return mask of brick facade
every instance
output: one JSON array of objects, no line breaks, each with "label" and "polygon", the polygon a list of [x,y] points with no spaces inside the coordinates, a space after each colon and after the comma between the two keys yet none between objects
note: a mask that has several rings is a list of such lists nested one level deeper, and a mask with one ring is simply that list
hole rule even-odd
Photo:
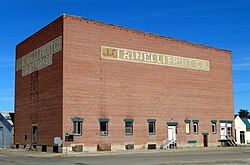
[{"label": "brick facade", "polygon": [[[168,127],[167,122],[177,122],[178,146],[186,146],[190,140],[196,140],[199,146],[203,144],[203,133],[208,133],[208,145],[217,145],[220,135],[220,120],[226,120],[233,121],[234,112],[233,105],[232,70],[231,52],[206,46],[147,33],[118,26],[110,25],[73,16],[64,15],[53,22],[21,43],[17,45],[16,55],[17,59],[61,35],[63,39],[61,51],[53,55],[53,64],[35,72],[38,78],[38,92],[31,98],[30,89],[33,73],[22,77],[21,71],[16,71],[15,116],[15,143],[25,144],[24,136],[28,135],[27,143],[31,143],[32,131],[32,124],[37,124],[38,138],[38,145],[53,145],[53,137],[60,137],[64,140],[64,133],[73,133],[73,125],[72,118],[83,118],[81,136],[74,136],[74,144],[84,144],[85,150],[96,149],[97,144],[110,143],[113,149],[124,148],[125,143],[134,143],[137,148],[147,148],[147,144],[156,143],[158,148],[168,136]],[[106,46],[187,57],[208,60],[210,64],[210,71],[205,71],[138,63],[101,59],[101,46]],[[108,136],[100,136],[99,118],[108,118]],[[134,119],[133,126],[133,135],[127,136],[124,132],[124,118]],[[148,135],[148,119],[156,119],[155,125],[156,129],[155,135]],[[198,134],[193,133],[193,120],[199,120],[199,127]],[[217,120],[217,134],[212,134],[211,120]],[[185,133],[185,120],[190,120],[191,130],[190,134]]]}]

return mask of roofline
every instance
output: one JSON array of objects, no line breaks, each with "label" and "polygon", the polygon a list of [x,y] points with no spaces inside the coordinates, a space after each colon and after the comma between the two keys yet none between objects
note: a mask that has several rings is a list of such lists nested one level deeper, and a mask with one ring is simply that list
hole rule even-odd
[{"label": "roofline", "polygon": [[[242,121],[246,126],[246,128],[250,128],[250,125],[249,127],[250,123],[248,120],[249,119],[250,120],[249,118],[245,117],[240,119],[242,120]],[[243,119],[244,119],[244,120],[243,121]],[[244,121],[245,120],[247,121]],[[249,123],[246,123],[247,122]]]},{"label": "roofline", "polygon": [[63,14],[51,22],[46,25],[42,28],[37,31],[22,41],[17,44],[16,47],[18,47],[22,44],[26,42],[31,38],[39,33],[43,31],[53,24],[61,19],[66,15],[64,14]]},{"label": "roofline", "polygon": [[196,46],[202,48],[206,48],[211,49],[228,53],[232,53],[231,52],[230,50],[222,49],[210,46],[208,46],[203,44],[199,44],[187,41],[165,36],[161,36],[161,35],[148,32],[144,32],[140,30],[129,28],[124,27],[119,25],[110,24],[103,22],[89,19],[81,17],[82,16],[78,16],[67,14],[63,14],[57,18],[53,21],[48,24],[41,29],[36,32],[21,42],[16,45],[16,47],[20,46],[20,44],[22,44],[29,40],[31,38],[35,35],[36,35],[42,31],[43,31],[53,24],[54,23],[63,18],[67,17],[71,17],[80,19],[84,20],[88,22],[89,21],[95,23],[97,23],[103,25],[110,26],[115,28],[116,27],[131,31],[136,32],[142,34],[146,34],[150,36],[158,37],[162,39],[165,39],[177,42],[181,42],[189,45]]},{"label": "roofline", "polygon": [[129,28],[124,27],[119,25],[110,24],[103,22],[89,19],[81,17],[81,16],[70,15],[68,14],[64,14],[65,18],[66,16],[80,19],[87,21],[94,22],[92,23],[97,23],[108,26],[116,27],[131,31],[138,32],[136,33],[146,34],[151,36],[158,37],[164,39],[180,42],[188,44],[199,47],[205,47],[207,48],[216,50],[225,52],[230,53],[232,52],[230,50],[222,49],[214,47],[201,44],[199,44],[187,41],[165,36],[161,36],[161,35],[148,32],[144,32],[140,30]]},{"label": "roofline", "polygon": [[3,111],[1,112],[0,113],[15,113],[12,111]]}]

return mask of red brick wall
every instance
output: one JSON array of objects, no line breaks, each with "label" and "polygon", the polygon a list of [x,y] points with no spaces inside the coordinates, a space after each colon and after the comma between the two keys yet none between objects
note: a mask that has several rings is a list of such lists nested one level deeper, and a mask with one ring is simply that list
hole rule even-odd
[{"label": "red brick wall", "polygon": [[[59,36],[63,34],[63,50],[53,55],[53,64],[38,71],[38,93],[34,101],[30,97],[30,90],[31,74],[21,77],[21,71],[16,71],[15,116],[15,143],[24,143],[24,135],[28,135],[29,143],[31,139],[32,123],[38,124],[38,143],[50,145],[53,143],[53,138],[57,136],[62,137],[64,133],[72,133],[73,129],[72,118],[77,117],[84,118],[82,136],[75,137],[75,142],[83,143],[87,146],[94,146],[101,142],[109,142],[113,145],[120,144],[124,142],[132,142],[143,145],[149,142],[156,142],[160,144],[167,136],[167,127],[166,122],[178,122],[177,128],[180,144],[186,144],[188,140],[197,140],[202,144],[202,132],[209,132],[209,143],[216,143],[219,138],[219,125],[217,121],[217,134],[213,135],[211,131],[211,120],[233,120],[233,101],[231,52],[218,49],[162,37],[137,31],[70,16],[62,16],[17,46],[16,50],[17,60],[21,57]],[[171,67],[101,59],[101,46],[107,46],[145,51],[208,60],[210,61],[210,72]],[[199,120],[199,135],[193,135],[193,123],[191,123],[191,135],[185,135],[185,119],[194,120]],[[98,118],[109,118],[109,136],[100,136]],[[124,118],[134,118],[134,131],[133,136],[124,136]],[[156,119],[156,135],[149,137],[147,119]]]},{"label": "red brick wall", "polygon": [[[52,65],[46,67],[38,71],[38,93],[32,101],[31,96],[31,73],[23,77],[22,76],[21,70],[16,72],[15,93],[15,143],[24,144],[25,142],[25,135],[29,136],[28,137],[28,143],[31,144],[32,132],[32,124],[38,124],[38,145],[44,144],[48,145],[52,145],[54,137],[58,136],[61,137],[62,133],[62,51],[53,54],[53,61]],[[63,19],[59,18],[50,24],[27,39],[16,46],[16,59],[18,59],[32,51],[54,39],[62,34],[63,30]]]},{"label": "red brick wall", "polygon": [[[63,133],[73,131],[71,118],[76,117],[80,117],[84,118],[83,127],[83,135],[75,138],[77,142],[83,142],[87,146],[93,146],[100,142],[110,142],[113,144],[122,144],[126,142],[132,141],[136,144],[145,144],[149,141],[156,141],[160,144],[163,140],[167,138],[167,127],[166,122],[174,121],[178,123],[178,129],[179,142],[184,144],[189,140],[197,140],[202,144],[202,132],[209,132],[208,143],[217,142],[219,138],[219,124],[217,121],[217,134],[213,135],[211,131],[211,124],[210,120],[233,120],[233,112],[232,69],[230,52],[177,40],[144,33],[124,28],[87,20],[77,17],[65,16],[64,21],[63,84]],[[101,59],[101,46],[107,46],[159,53],[208,60],[210,61],[210,72],[203,71],[171,67]],[[191,123],[191,134],[186,136],[184,119],[199,120],[199,135],[193,135],[193,123]],[[109,135],[105,137],[99,135],[99,125],[98,118],[109,118]],[[133,136],[125,136],[124,131],[124,118],[134,118],[134,132]],[[156,119],[156,135],[152,136],[148,136],[147,119]]]}]

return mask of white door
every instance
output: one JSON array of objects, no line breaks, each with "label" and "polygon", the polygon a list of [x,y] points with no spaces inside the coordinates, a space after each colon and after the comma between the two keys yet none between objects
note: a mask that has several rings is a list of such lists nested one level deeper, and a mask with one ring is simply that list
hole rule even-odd
[{"label": "white door", "polygon": [[220,123],[220,133],[222,141],[224,139],[226,139],[226,127],[225,123]]},{"label": "white door", "polygon": [[168,140],[173,140],[173,128],[168,128]]}]

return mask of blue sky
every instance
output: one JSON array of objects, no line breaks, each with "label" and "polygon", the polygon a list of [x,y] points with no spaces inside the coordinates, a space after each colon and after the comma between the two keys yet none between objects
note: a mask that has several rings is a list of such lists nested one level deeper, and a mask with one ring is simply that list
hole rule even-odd
[{"label": "blue sky", "polygon": [[0,0],[0,96],[0,111],[14,111],[14,79],[15,45],[34,33],[64,13],[79,16],[112,24],[120,25],[131,28],[193,42],[207,45],[224,49],[231,50],[233,57],[233,72],[234,94],[235,114],[241,109],[246,109],[250,110],[250,18],[250,0],[153,0],[106,0],[104,1],[84,0]]}]

